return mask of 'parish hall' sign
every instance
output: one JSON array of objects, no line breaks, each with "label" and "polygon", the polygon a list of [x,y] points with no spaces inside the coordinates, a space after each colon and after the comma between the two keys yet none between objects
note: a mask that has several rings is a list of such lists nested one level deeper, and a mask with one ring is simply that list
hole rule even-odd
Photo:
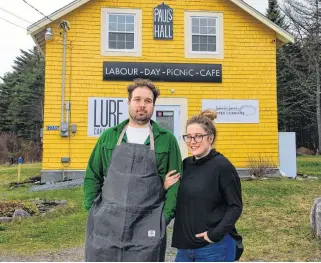
[{"label": "'parish hall' sign", "polygon": [[160,40],[164,40],[173,39],[173,9],[163,3],[154,8],[154,39]]},{"label": "'parish hall' sign", "polygon": [[183,82],[207,82],[222,83],[222,64],[198,64],[176,63],[166,63],[132,62],[103,62],[103,80],[107,81],[111,80],[126,81],[130,81],[136,78],[147,78],[156,81]]}]

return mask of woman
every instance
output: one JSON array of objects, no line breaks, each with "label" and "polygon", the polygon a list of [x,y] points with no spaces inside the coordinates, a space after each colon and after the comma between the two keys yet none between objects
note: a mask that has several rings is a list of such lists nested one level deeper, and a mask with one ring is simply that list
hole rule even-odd
[{"label": "woman", "polygon": [[[225,156],[211,148],[216,138],[216,129],[212,122],[217,116],[216,111],[206,110],[199,115],[193,117],[187,121],[186,133],[183,137],[192,156],[187,158],[183,162],[183,173],[178,192],[176,215],[173,232],[172,246],[178,248],[175,262],[195,262],[199,261],[224,262],[231,262],[235,260],[236,252],[236,241],[243,239],[236,233],[235,224],[242,212],[242,205],[241,186],[239,177],[235,168]],[[166,189],[176,182],[178,175],[174,175],[171,179],[170,174],[165,179],[164,186]]]}]

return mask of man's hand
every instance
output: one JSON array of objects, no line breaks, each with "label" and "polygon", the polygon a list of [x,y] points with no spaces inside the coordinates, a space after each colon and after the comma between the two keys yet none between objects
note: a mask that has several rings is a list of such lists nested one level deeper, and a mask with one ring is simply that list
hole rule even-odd
[{"label": "man's hand", "polygon": [[215,243],[211,241],[208,236],[207,232],[204,232],[202,233],[194,235],[199,238],[202,238],[203,237],[206,241],[210,243]]},{"label": "man's hand", "polygon": [[169,172],[168,172],[165,177],[164,184],[164,189],[167,190],[179,180],[180,176],[180,174],[178,173],[174,175],[174,174],[176,171],[177,170],[173,170]]}]

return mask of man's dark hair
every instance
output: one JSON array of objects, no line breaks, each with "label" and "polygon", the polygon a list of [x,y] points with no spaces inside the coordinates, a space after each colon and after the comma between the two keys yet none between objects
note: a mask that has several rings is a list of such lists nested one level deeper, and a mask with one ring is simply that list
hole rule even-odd
[{"label": "man's dark hair", "polygon": [[151,80],[139,78],[137,79],[135,79],[133,84],[129,85],[127,89],[128,91],[128,99],[130,102],[132,98],[132,94],[135,89],[141,87],[145,87],[149,88],[152,92],[154,97],[153,100],[154,105],[155,103],[157,98],[160,94],[159,90]]}]

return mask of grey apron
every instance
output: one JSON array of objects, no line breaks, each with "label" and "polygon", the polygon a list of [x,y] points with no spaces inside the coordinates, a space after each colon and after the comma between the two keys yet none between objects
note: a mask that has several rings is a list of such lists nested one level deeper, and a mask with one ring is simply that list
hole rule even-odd
[{"label": "grey apron", "polygon": [[122,131],[116,146],[113,152],[112,157],[104,183],[101,194],[95,199],[92,207],[88,213],[85,250],[85,261],[125,261],[129,262],[138,261],[165,261],[166,239],[166,225],[163,213],[164,201],[164,195],[163,184],[161,179],[157,172],[156,159],[154,149],[154,138],[150,126],[150,146],[137,144],[121,143],[122,139],[127,128],[127,125]]}]

